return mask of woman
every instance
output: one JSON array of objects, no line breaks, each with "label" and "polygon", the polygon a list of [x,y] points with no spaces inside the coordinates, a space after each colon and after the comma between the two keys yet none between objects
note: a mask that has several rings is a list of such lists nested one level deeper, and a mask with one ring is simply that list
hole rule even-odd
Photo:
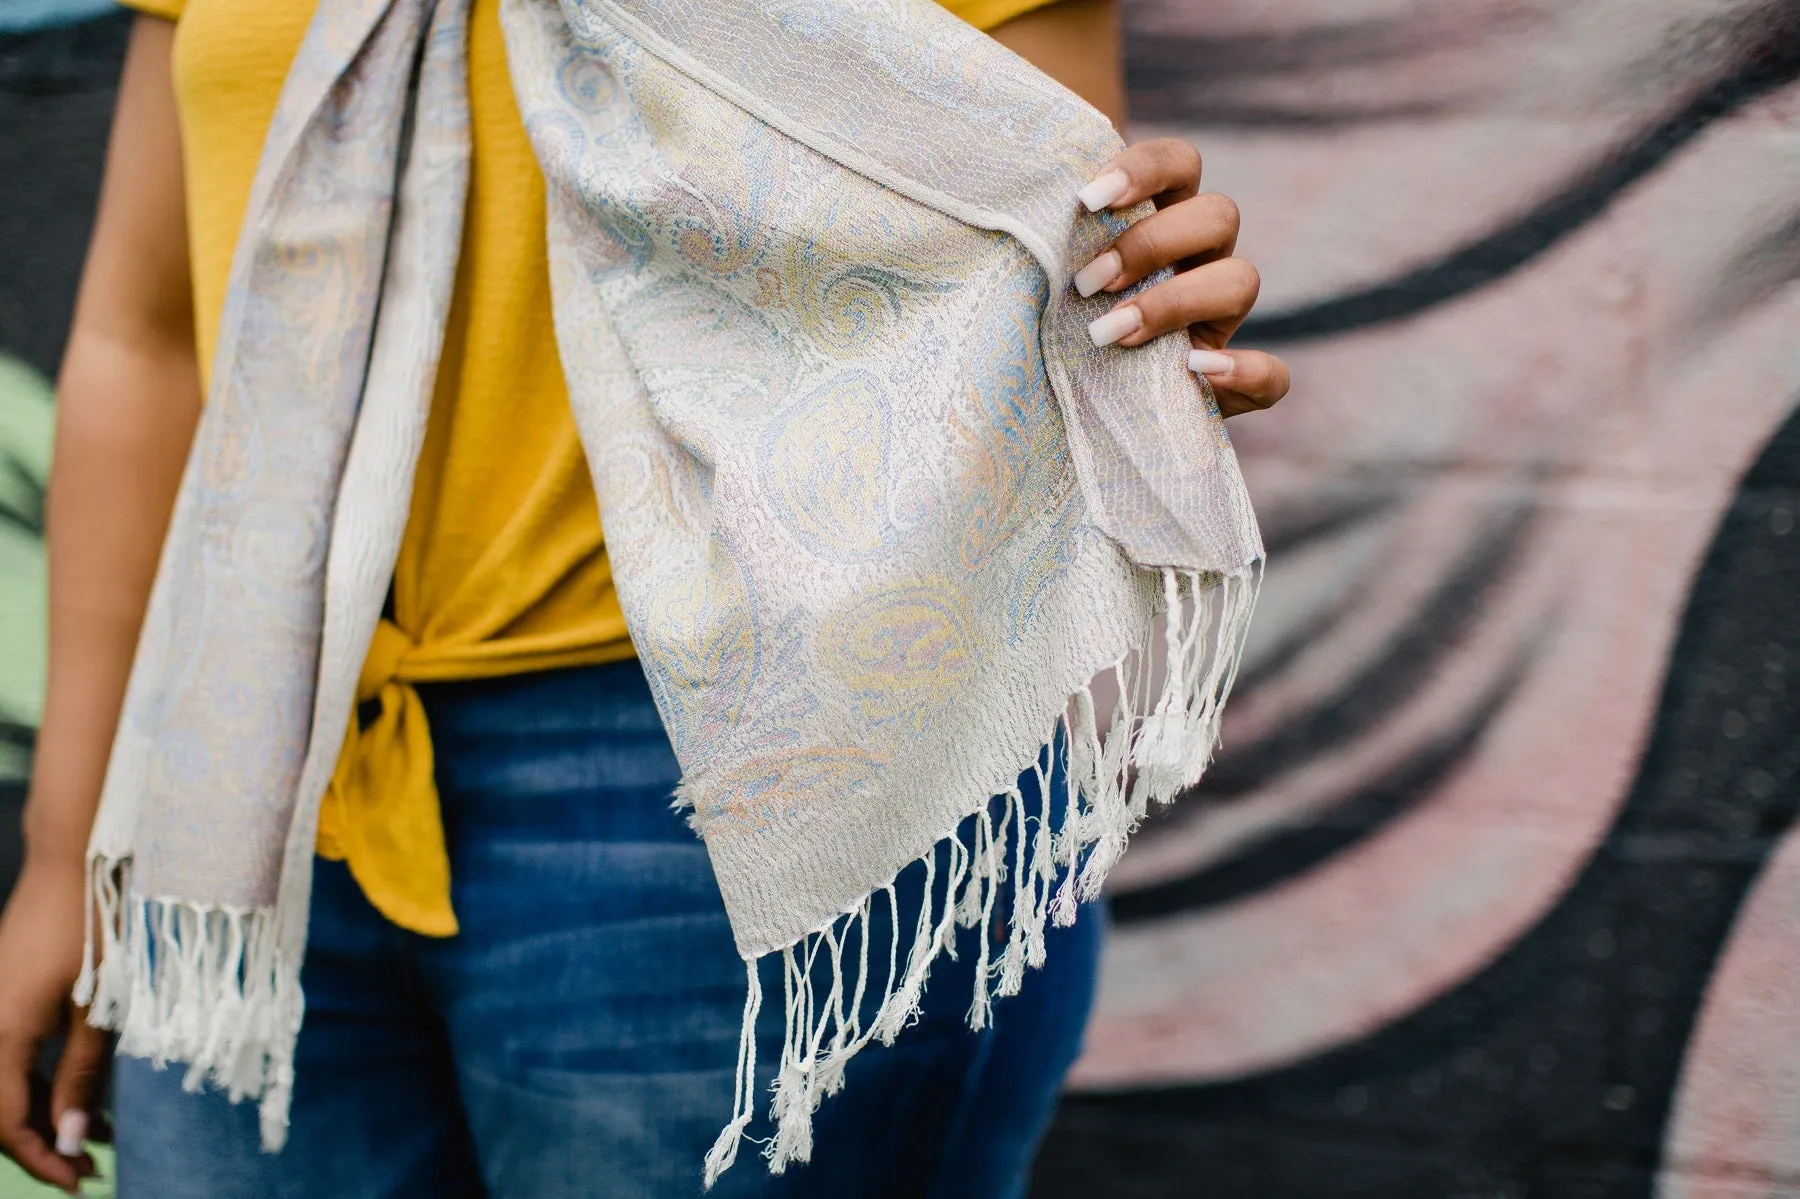
[{"label": "woman", "polygon": [[[306,1003],[285,1153],[259,1154],[255,1113],[128,1058],[114,1075],[120,1181],[127,1195],[676,1195],[699,1189],[699,1159],[732,1102],[731,1058],[742,980],[706,856],[666,805],[680,775],[627,636],[553,338],[542,181],[512,94],[496,3],[476,3],[467,46],[473,158],[459,264],[405,536],[320,821],[304,984]],[[28,1077],[36,1046],[63,1021],[81,957],[83,854],[156,559],[214,353],[229,266],[271,112],[310,15],[303,5],[144,1],[127,60],[101,208],[62,381],[58,454],[51,498],[52,679],[27,817],[28,863],[0,924],[0,1147],[40,1179],[70,1188],[89,1167],[79,1148],[103,1059],[101,1036],[76,1019],[46,1103],[34,1105]],[[741,1169],[724,1178],[726,1194],[1017,1195],[1079,1035],[1091,993],[1099,927],[1092,916],[1055,932],[1047,963],[972,1033],[946,971],[985,968],[984,927],[958,934],[971,952],[944,966],[907,1036],[852,1061],[845,1094],[823,1106],[811,1165],[776,1178]],[[1093,211],[1155,200],[1162,211],[1130,228],[1068,282],[1084,296],[1126,289],[1170,264],[1185,268],[1093,321],[1093,342],[1132,348],[1184,327],[1226,413],[1268,406],[1286,391],[1286,370],[1272,356],[1223,348],[1255,300],[1256,273],[1231,255],[1238,226],[1230,201],[1199,193],[1198,155],[1165,140],[1128,149],[1080,194]],[[1116,117],[1120,108],[1113,11],[1094,0],[958,5],[966,16]],[[1017,800],[1047,827],[1061,774],[1051,760],[1019,781]],[[918,914],[919,881],[902,874],[889,912],[860,931],[865,947]],[[778,1047],[785,1032],[765,1017],[755,1040]]]}]

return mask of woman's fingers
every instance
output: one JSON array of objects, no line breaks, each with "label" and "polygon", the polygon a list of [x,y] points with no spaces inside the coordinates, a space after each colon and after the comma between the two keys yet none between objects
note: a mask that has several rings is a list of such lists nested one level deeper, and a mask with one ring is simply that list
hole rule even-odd
[{"label": "woman's fingers", "polygon": [[1221,194],[1199,194],[1202,160],[1193,145],[1176,138],[1158,138],[1129,146],[1077,195],[1088,210],[1123,209],[1153,199],[1159,211],[1135,224],[1074,275],[1073,286],[1084,297],[1127,289],[1166,267],[1182,268],[1179,273],[1120,304],[1090,324],[1089,334],[1096,346],[1136,347],[1177,329],[1191,329],[1194,348],[1188,365],[1209,381],[1224,416],[1264,409],[1279,401],[1289,389],[1288,368],[1279,358],[1264,352],[1222,349],[1252,309],[1260,289],[1260,276],[1249,262],[1233,256],[1241,222],[1236,204]]},{"label": "woman's fingers", "polygon": [[1212,387],[1223,415],[1227,417],[1268,408],[1280,400],[1289,391],[1290,381],[1288,369],[1279,357],[1259,351],[1196,348],[1190,355],[1189,368],[1204,376]]},{"label": "woman's fingers", "polygon": [[110,1055],[110,1040],[105,1032],[87,1023],[84,1011],[73,1011],[51,1090],[50,1111],[54,1123],[56,1152],[72,1161],[84,1176],[94,1173],[94,1166],[84,1147],[93,1126],[91,1115],[99,1098]]},{"label": "woman's fingers", "polygon": [[1146,200],[1155,200],[1159,208],[1178,203],[1198,194],[1202,169],[1201,157],[1194,145],[1177,138],[1156,138],[1134,144],[1120,153],[1088,184],[1076,194],[1091,213],[1110,208],[1126,208]]},{"label": "woman's fingers", "polygon": [[40,1181],[73,1192],[81,1178],[78,1165],[54,1152],[41,1116],[47,1115],[33,1103],[31,1069],[35,1046],[27,1037],[0,1036],[0,1154],[12,1158],[24,1171]]},{"label": "woman's fingers", "polygon": [[1102,290],[1118,292],[1163,268],[1182,264],[1197,265],[1232,255],[1240,227],[1240,213],[1234,201],[1219,193],[1200,194],[1158,212],[1130,227],[1108,248],[1074,276],[1074,285],[1080,294],[1088,297]]},{"label": "woman's fingers", "polygon": [[1170,331],[1197,326],[1208,345],[1224,345],[1252,308],[1260,288],[1260,278],[1253,265],[1241,258],[1224,258],[1181,273],[1127,300],[1090,324],[1089,333],[1095,345],[1138,346]]}]

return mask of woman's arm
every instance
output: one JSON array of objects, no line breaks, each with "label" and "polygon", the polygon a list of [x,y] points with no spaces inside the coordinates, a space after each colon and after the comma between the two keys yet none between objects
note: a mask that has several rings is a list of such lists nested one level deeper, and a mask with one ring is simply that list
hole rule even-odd
[{"label": "woman's arm", "polygon": [[43,1181],[72,1188],[83,1162],[52,1151],[49,1133],[56,1119],[86,1110],[100,1057],[101,1034],[76,1020],[46,1109],[32,1110],[28,1075],[38,1043],[58,1029],[80,961],[85,850],[137,638],[170,512],[200,407],[178,125],[170,73],[173,25],[141,16],[134,27],[123,70],[98,211],[59,384],[54,458],[48,494],[49,684],[24,818],[27,861],[0,923],[0,1149]]},{"label": "woman's arm", "polygon": [[140,16],[126,58],[100,202],[59,385],[54,459],[47,499],[50,676],[25,829],[32,849],[82,857],[125,683],[176,490],[200,409],[179,135],[170,75],[171,23]]}]

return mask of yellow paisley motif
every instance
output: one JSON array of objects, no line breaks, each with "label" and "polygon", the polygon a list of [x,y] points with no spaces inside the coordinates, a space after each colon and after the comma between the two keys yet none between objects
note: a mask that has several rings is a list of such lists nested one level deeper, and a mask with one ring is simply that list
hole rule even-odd
[{"label": "yellow paisley motif", "polygon": [[[639,116],[655,133],[666,158],[655,184],[660,193],[656,208],[666,236],[681,258],[707,274],[726,277],[757,263],[768,251],[769,203],[781,193],[782,160],[770,131],[733,119],[734,110],[716,97],[667,78],[667,67],[646,68],[640,92],[646,99]],[[720,135],[727,132],[738,141],[720,145]]]},{"label": "yellow paisley motif", "polygon": [[821,632],[820,653],[823,666],[850,691],[861,715],[874,725],[898,722],[920,732],[929,713],[942,710],[979,670],[979,643],[967,588],[942,581],[874,594],[825,624]]},{"label": "yellow paisley motif", "polygon": [[963,537],[959,548],[963,566],[972,572],[1015,535],[1026,521],[1045,511],[1067,451],[1062,422],[1037,356],[1037,291],[1033,287],[1008,296],[1012,310],[1004,336],[996,337],[991,359],[981,367],[962,411],[949,417],[960,443],[959,470],[954,486],[963,506]]},{"label": "yellow paisley motif", "polygon": [[773,426],[760,455],[761,478],[785,525],[806,547],[835,561],[853,561],[878,552],[887,545],[890,524],[886,513],[889,453],[888,404],[876,379],[865,372],[851,372],[835,377],[796,404]]}]

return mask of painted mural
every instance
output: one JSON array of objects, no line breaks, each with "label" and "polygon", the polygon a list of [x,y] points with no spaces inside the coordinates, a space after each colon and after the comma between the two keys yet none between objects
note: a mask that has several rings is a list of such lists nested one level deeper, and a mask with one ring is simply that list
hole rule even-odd
[{"label": "painted mural", "polygon": [[1800,787],[1800,5],[1787,0],[1137,0],[1128,10],[1130,80],[1138,128],[1189,135],[1246,214],[1242,245],[1266,278],[1260,316],[1241,339],[1288,353],[1298,385],[1282,409],[1233,428],[1271,543],[1270,579],[1221,757],[1200,793],[1147,828],[1114,880],[1116,935],[1078,1084],[1042,1157],[1040,1196],[1746,1198],[1800,1195],[1800,847],[1791,829]]},{"label": "painted mural", "polygon": [[41,708],[45,661],[43,502],[51,441],[53,402],[49,383],[31,367],[0,352],[0,785],[22,782],[28,772],[30,749]]},{"label": "painted mural", "polygon": [[[1043,1151],[1038,1199],[1773,1199],[1800,1196],[1800,0],[1125,0],[1133,105],[1139,134],[1177,132],[1200,144],[1210,184],[1240,200],[1243,242],[1266,277],[1260,317],[1241,335],[1290,356],[1297,385],[1276,412],[1234,423],[1273,559],[1247,668],[1227,728],[1227,747],[1200,793],[1151,823],[1115,877],[1114,923],[1100,1010],[1064,1111]],[[47,445],[44,385],[59,353],[103,142],[122,27],[116,18],[0,36],[0,555],[22,553],[27,573]],[[0,556],[0,669],[10,681],[41,667],[12,557]],[[30,688],[0,688],[0,807],[17,802],[17,768],[30,743]]]},{"label": "painted mural", "polygon": [[0,895],[9,887],[20,857],[18,818],[41,699],[44,647],[42,516],[53,407],[49,380],[60,358],[95,200],[126,25],[117,17],[71,23],[68,18],[92,14],[86,0],[34,0],[24,7],[0,0]]},{"label": "painted mural", "polygon": [[[118,16],[72,23],[99,10],[91,0],[0,0],[0,896],[8,890],[20,864],[19,816],[42,697],[44,658],[43,498],[50,457],[53,401],[50,381],[61,353],[93,209],[125,28]],[[61,1192],[33,1183],[8,1161],[0,1160],[0,1199],[49,1199]],[[109,1185],[91,1179],[82,1194],[99,1198],[111,1194]]]}]

